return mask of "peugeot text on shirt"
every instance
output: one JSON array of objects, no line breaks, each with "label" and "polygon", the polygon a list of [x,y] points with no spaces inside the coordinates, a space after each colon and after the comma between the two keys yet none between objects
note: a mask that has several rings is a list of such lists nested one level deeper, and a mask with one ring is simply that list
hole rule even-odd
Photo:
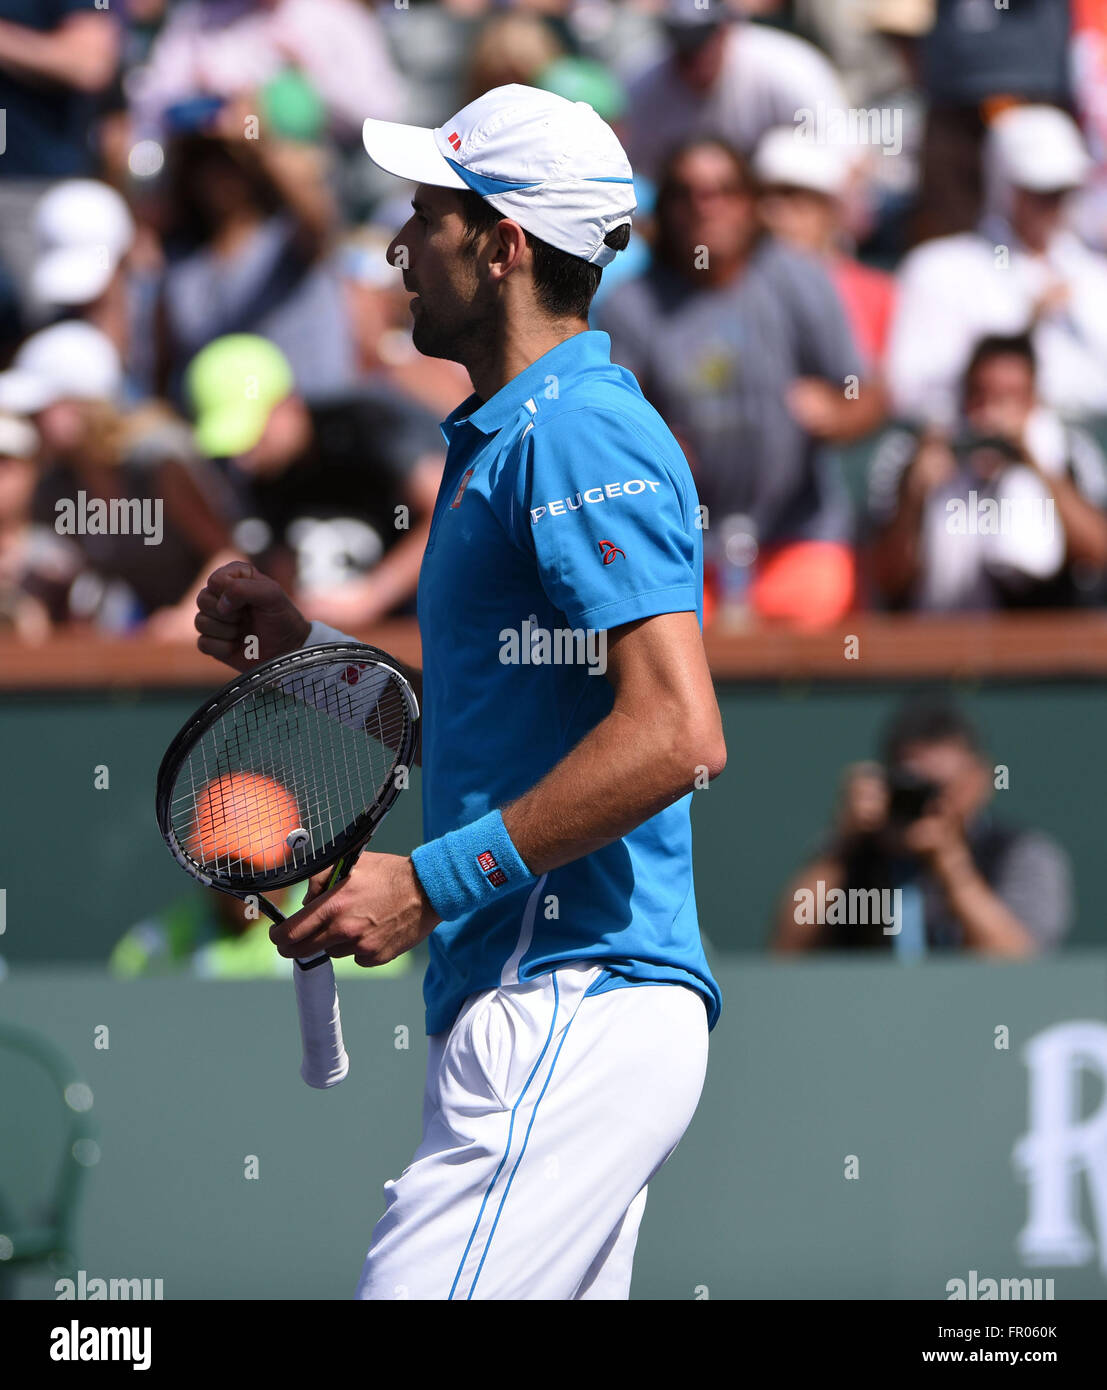
[{"label": "peugeot text on shirt", "polygon": [[574,498],[568,497],[563,500],[550,501],[530,510],[532,524],[536,524],[545,515],[556,516],[579,510],[584,505],[594,505],[620,495],[632,496],[644,493],[648,487],[655,494],[660,485],[657,480],[630,479],[622,483],[616,482],[604,484],[577,492]]}]

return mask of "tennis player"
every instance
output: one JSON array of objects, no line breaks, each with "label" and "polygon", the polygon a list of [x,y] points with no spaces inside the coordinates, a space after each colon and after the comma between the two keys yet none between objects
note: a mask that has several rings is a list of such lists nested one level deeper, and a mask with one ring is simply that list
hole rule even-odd
[{"label": "tennis player", "polygon": [[[421,572],[418,601],[422,648],[424,843],[408,857],[367,852],[337,889],[313,883],[307,906],[270,934],[285,957],[328,952],[371,968],[430,938],[425,995],[429,1052],[421,1143],[410,1165],[389,1184],[357,1289],[361,1299],[626,1299],[648,1184],[678,1143],[696,1109],[720,998],[701,945],[693,887],[690,798],[725,766],[725,740],[701,639],[702,555],[696,492],[682,451],[629,372],[610,363],[608,336],[588,330],[587,313],[602,270],[626,244],[635,203],[629,163],[614,133],[589,106],[516,84],[489,91],[437,130],[367,120],[363,140],[377,165],[416,184],[412,215],[388,250],[411,291],[416,347],[466,366],[475,391],[442,424],[449,452]],[[213,573],[199,599],[199,648],[245,670],[243,638],[257,636],[263,658],[342,635],[303,618],[277,586],[242,562]]]}]

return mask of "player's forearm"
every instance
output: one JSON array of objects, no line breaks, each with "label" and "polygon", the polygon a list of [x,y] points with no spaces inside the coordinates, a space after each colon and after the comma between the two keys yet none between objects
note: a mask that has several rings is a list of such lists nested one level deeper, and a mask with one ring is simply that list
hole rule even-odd
[{"label": "player's forearm", "polygon": [[6,20],[0,20],[0,67],[29,77],[52,82],[91,94],[105,89],[114,75],[118,60],[118,41],[113,21],[108,16],[81,16],[51,32],[40,32]]},{"label": "player's forearm", "polygon": [[521,857],[534,875],[543,874],[604,847],[718,774],[726,761],[721,729],[711,717],[694,723],[678,710],[658,712],[651,716],[631,715],[615,710],[602,721],[529,792],[502,809],[504,825]]}]

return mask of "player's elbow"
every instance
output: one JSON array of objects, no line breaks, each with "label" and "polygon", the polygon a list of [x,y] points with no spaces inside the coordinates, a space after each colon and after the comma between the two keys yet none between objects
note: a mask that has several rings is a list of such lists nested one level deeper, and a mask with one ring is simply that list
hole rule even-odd
[{"label": "player's elbow", "polygon": [[727,761],[727,751],[722,729],[720,727],[703,736],[698,747],[699,759],[697,767],[705,773],[709,781],[715,779],[724,771]]},{"label": "player's elbow", "polygon": [[641,716],[637,723],[634,760],[648,764],[657,791],[678,799],[690,790],[704,787],[724,770],[727,760],[727,751],[718,708],[703,710],[684,701],[672,701]]},{"label": "player's elbow", "polygon": [[717,720],[686,726],[683,737],[679,741],[679,750],[674,766],[674,773],[681,787],[685,789],[689,780],[698,789],[722,773],[726,765],[727,753],[721,722]]}]

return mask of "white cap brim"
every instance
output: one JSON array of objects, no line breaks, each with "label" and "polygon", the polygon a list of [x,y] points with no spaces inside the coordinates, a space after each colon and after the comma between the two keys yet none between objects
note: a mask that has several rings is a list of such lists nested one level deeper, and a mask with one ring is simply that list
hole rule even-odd
[{"label": "white cap brim", "polygon": [[1049,167],[1037,166],[1011,170],[1010,177],[1015,187],[1038,193],[1060,193],[1073,191],[1081,187],[1093,166],[1092,161],[1073,157],[1066,161],[1058,161]]},{"label": "white cap brim", "polygon": [[104,264],[101,248],[81,247],[68,247],[46,252],[33,267],[31,278],[32,294],[43,303],[61,306],[85,305],[99,298],[109,286],[119,261],[112,256],[109,264]]},{"label": "white cap brim", "polygon": [[0,374],[0,411],[17,416],[27,416],[32,415],[54,403],[59,397],[52,384],[43,377],[14,367]]},{"label": "white cap brim", "polygon": [[362,136],[365,149],[371,159],[386,172],[413,182],[458,189],[469,186],[454,170],[438,148],[433,129],[367,118],[363,124]]}]

